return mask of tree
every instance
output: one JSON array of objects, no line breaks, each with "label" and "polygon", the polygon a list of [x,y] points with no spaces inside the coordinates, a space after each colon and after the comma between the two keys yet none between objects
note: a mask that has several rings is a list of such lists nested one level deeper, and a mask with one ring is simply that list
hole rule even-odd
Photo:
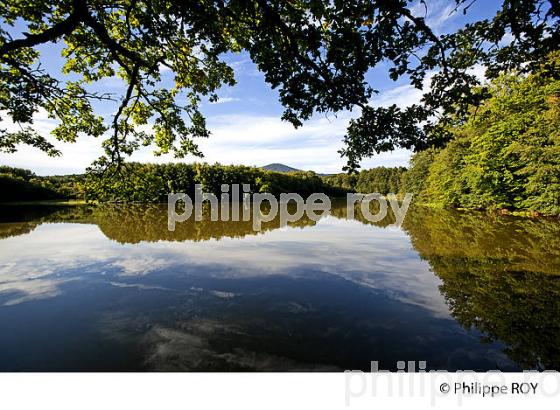
[{"label": "tree", "polygon": [[404,193],[410,193],[417,195],[423,193],[425,186],[425,182],[428,177],[431,165],[437,152],[435,149],[428,149],[414,154],[410,161],[410,166],[401,178],[401,191]]},{"label": "tree", "polygon": [[401,181],[407,169],[403,167],[386,168],[388,167],[377,167],[366,170],[363,170],[355,174],[342,173],[333,175],[324,176],[323,180],[326,185],[333,188],[333,194],[340,196],[349,192],[372,193],[378,193],[385,194],[402,192]]},{"label": "tree", "polygon": [[446,147],[430,155],[425,151],[413,157],[411,167],[404,180],[416,180],[416,184],[406,184],[405,189],[420,187],[417,192],[424,201],[467,208],[502,208],[538,211],[547,214],[560,214],[560,131],[558,127],[560,120],[560,78],[549,74],[560,72],[560,52],[553,52],[546,61],[530,75],[523,75],[518,72],[503,74],[487,86],[490,97],[478,107],[472,109],[472,114],[465,123],[452,129],[453,139]]},{"label": "tree", "polygon": [[[470,106],[480,104],[486,97],[485,88],[475,88],[479,80],[467,70],[482,63],[491,79],[505,69],[517,68],[529,71],[560,44],[559,20],[560,4],[558,0],[504,0],[501,9],[493,19],[475,22],[452,34],[438,35],[428,25],[425,18],[412,12],[413,1],[397,0],[378,1],[262,0],[159,1],[152,0],[73,0],[37,1],[11,0],[0,5],[0,110],[23,128],[17,132],[1,131],[0,149],[11,152],[21,143],[33,145],[53,155],[59,153],[51,143],[32,129],[33,116],[40,108],[61,122],[52,134],[59,140],[74,142],[82,132],[94,136],[111,135],[104,143],[106,155],[98,164],[118,163],[141,145],[155,144],[158,153],[172,152],[179,157],[189,154],[201,155],[194,138],[210,135],[199,107],[202,98],[217,99],[216,89],[235,83],[233,70],[220,57],[225,53],[246,50],[272,87],[278,89],[285,111],[282,118],[298,127],[314,113],[359,109],[362,115],[349,125],[342,154],[348,157],[348,169],[356,169],[363,157],[400,147],[421,150],[429,146],[443,145],[451,138],[446,131],[450,122],[462,121]],[[391,79],[406,78],[420,89],[429,75],[435,73],[421,103],[402,109],[395,106],[374,108],[368,103],[377,90],[364,79],[367,71],[382,63],[388,63]],[[63,41],[64,73],[73,75],[60,80],[43,69],[37,45]],[[119,96],[92,92],[90,84],[116,75],[126,82],[126,90]],[[94,105],[97,100],[114,100],[118,105],[109,124],[95,114]],[[162,86],[160,70],[163,66],[174,72],[174,86]],[[456,7],[455,12],[468,12],[475,2],[471,0],[450,0]],[[13,35],[15,21],[24,21],[28,32]],[[152,123],[153,132],[145,131],[147,123]]]}]

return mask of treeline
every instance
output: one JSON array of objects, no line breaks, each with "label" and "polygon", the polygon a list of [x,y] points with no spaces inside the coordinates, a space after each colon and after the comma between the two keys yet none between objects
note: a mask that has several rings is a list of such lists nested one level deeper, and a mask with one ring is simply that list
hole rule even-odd
[{"label": "treeline", "polygon": [[336,195],[342,193],[339,189],[325,184],[322,179],[313,172],[306,172],[302,171],[285,173],[264,170],[259,168],[244,166],[226,166],[218,164],[212,165],[201,163],[189,164],[179,163],[157,164],[127,163],[119,168],[113,167],[106,169],[93,170],[87,174],[83,188],[84,199],[88,201],[111,202],[166,202],[168,193],[185,193],[193,196],[196,184],[200,184],[204,192],[213,194],[220,198],[222,184],[250,184],[250,192],[270,193],[277,196],[282,193],[297,193],[305,197],[313,193],[321,192],[330,195]]},{"label": "treeline", "polygon": [[389,168],[381,167],[362,171],[359,175],[340,174],[322,177],[310,171],[283,172],[269,171],[254,167],[199,163],[189,164],[179,163],[157,164],[132,163],[124,163],[120,168],[115,167],[92,169],[86,174],[41,177],[28,170],[4,166],[0,166],[0,188],[3,192],[0,202],[66,199],[74,199],[101,202],[166,202],[168,194],[180,192],[194,195],[195,185],[200,184],[204,192],[220,196],[222,184],[250,184],[251,193],[266,192],[277,196],[282,193],[297,193],[305,197],[313,193],[323,193],[333,196],[342,196],[349,192],[357,192],[366,193],[373,192],[385,194],[401,192],[401,180],[407,168]]},{"label": "treeline", "polygon": [[551,215],[560,215],[560,51],[550,56],[550,62],[528,76],[510,74],[502,76],[491,84],[488,91],[491,97],[471,115],[467,122],[452,129],[453,138],[444,149],[420,151],[411,159],[411,167],[403,176],[402,190],[416,194],[417,201],[458,208],[479,209],[496,209],[516,211],[528,211]]},{"label": "treeline", "polygon": [[397,194],[402,192],[402,179],[407,170],[405,167],[377,167],[368,170],[364,170],[357,174],[348,174],[344,173],[333,175],[323,177],[325,184],[336,189],[349,192],[370,193],[379,193],[384,194],[393,193]]},{"label": "treeline", "polygon": [[85,178],[80,175],[52,176],[44,177],[35,175],[32,171],[24,169],[5,166],[0,166],[0,202],[26,201],[43,200],[76,199],[82,196],[80,183]]}]

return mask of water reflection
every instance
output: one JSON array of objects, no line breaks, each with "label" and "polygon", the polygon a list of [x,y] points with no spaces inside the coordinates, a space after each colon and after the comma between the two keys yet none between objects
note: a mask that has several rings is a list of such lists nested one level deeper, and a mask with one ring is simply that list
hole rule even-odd
[{"label": "water reflection", "polygon": [[[261,230],[257,231],[253,230],[253,210],[249,212],[251,219],[238,221],[212,221],[210,209],[203,207],[203,219],[195,222],[194,217],[183,222],[177,223],[175,231],[169,231],[167,223],[167,206],[160,204],[131,204],[127,205],[117,204],[108,204],[100,206],[52,206],[32,207],[28,206],[16,207],[4,206],[0,221],[0,233],[0,238],[29,232],[42,223],[58,223],[63,222],[96,224],[108,238],[123,243],[153,242],[162,240],[169,241],[203,241],[227,237],[234,238],[241,238],[247,235],[255,235],[282,228],[278,214],[272,221],[261,223]],[[394,225],[397,220],[389,207],[387,217],[377,223],[369,222],[364,217],[360,207],[356,204],[354,208],[354,220],[367,224],[383,227]],[[348,219],[348,209],[345,201],[333,198],[333,206],[330,213],[338,219]],[[311,219],[305,214],[298,221],[286,223],[289,228],[303,228],[316,225],[315,221]],[[290,214],[295,214],[295,204],[289,203],[287,209]],[[270,208],[264,203],[261,210],[264,215],[268,214]],[[374,201],[371,205],[372,214],[379,211]],[[222,215],[218,211],[218,219]],[[326,217],[327,213],[319,216]]]},{"label": "water reflection", "polygon": [[535,220],[506,217],[483,217],[479,214],[417,209],[405,223],[405,230],[409,233],[415,248],[424,259],[428,260],[433,270],[443,281],[440,290],[445,297],[454,318],[466,328],[476,328],[484,333],[484,341],[500,340],[506,345],[505,350],[509,357],[524,368],[559,369],[560,361],[560,224],[557,220],[539,219]]},{"label": "water reflection", "polygon": [[229,222],[193,221],[178,224],[175,232],[168,232],[166,207],[141,205],[92,207],[3,207],[0,224],[0,292],[0,370],[315,370],[368,369],[371,360],[379,360],[383,368],[394,369],[398,360],[427,360],[429,369],[475,369],[560,368],[559,363],[560,223],[550,220],[491,219],[484,215],[411,208],[402,230],[394,226],[394,217],[373,225],[364,219],[356,208],[356,220],[348,220],[345,204],[334,202],[332,213],[316,222],[306,218],[282,228],[278,219],[263,224],[262,232],[253,232],[252,221]]}]

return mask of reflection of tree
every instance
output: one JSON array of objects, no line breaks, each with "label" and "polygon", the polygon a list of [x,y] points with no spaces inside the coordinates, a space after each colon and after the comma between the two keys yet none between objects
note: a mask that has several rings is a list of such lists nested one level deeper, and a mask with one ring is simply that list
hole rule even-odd
[{"label": "reflection of tree", "polygon": [[29,205],[9,205],[0,207],[0,239],[15,236],[23,235],[32,232],[35,228],[43,223],[53,222],[88,223],[92,223],[91,215],[93,211],[93,207],[89,206],[77,206],[43,205],[37,206]]},{"label": "reflection of tree", "polygon": [[[506,217],[494,217],[480,213],[462,213],[454,211],[411,208],[404,221],[403,227],[410,236],[414,247],[443,281],[440,290],[447,300],[454,317],[466,328],[474,326],[484,333],[487,340],[499,340],[505,344],[506,353],[520,365],[526,368],[560,368],[560,222],[550,219],[525,219]],[[269,222],[263,222],[261,232],[254,232],[252,220],[235,222],[211,221],[209,210],[205,209],[203,221],[195,222],[193,218],[177,224],[174,233],[167,230],[167,207],[160,205],[107,205],[101,206],[43,207],[5,207],[0,217],[0,238],[28,233],[43,222],[64,222],[96,224],[107,237],[122,243],[137,243],[141,241],[203,241],[228,237],[234,238],[255,235],[280,228],[279,216]],[[345,201],[332,201],[331,216],[345,220],[349,214]],[[293,228],[313,227],[316,222],[304,216],[298,222],[288,224]],[[386,219],[373,225],[384,227],[394,222],[394,218],[390,213]],[[370,225],[355,206],[355,219]]]},{"label": "reflection of tree", "polygon": [[[122,243],[137,243],[143,241],[203,241],[225,237],[235,238],[259,234],[281,228],[279,215],[269,222],[262,222],[260,231],[253,230],[253,211],[251,207],[248,220],[232,221],[212,221],[209,207],[203,207],[203,217],[201,221],[194,221],[194,215],[185,221],[176,224],[176,229],[172,232],[168,230],[167,205],[157,204],[107,204],[96,206],[40,206],[20,208],[6,208],[4,219],[14,221],[20,221],[20,223],[11,223],[11,228],[0,228],[0,236],[5,229],[4,237],[27,233],[43,222],[63,222],[96,224],[107,237]],[[387,215],[382,221],[373,223],[366,220],[361,211],[360,206],[356,205],[353,218],[363,223],[384,227],[395,223],[394,215],[389,210]],[[330,214],[339,219],[348,219],[348,212],[345,200],[333,200]],[[313,226],[317,223],[305,214],[298,221],[288,222],[288,226],[294,228],[303,228]],[[295,214],[295,205],[292,201],[288,206],[288,213]],[[374,200],[370,206],[372,214],[376,214],[378,209]],[[268,214],[269,208],[265,202],[261,209],[264,216]],[[35,224],[31,227],[23,228],[31,224]],[[243,219],[241,212],[239,219]]]},{"label": "reflection of tree", "polygon": [[38,224],[33,222],[19,222],[17,223],[0,223],[0,239],[6,238],[14,236],[18,236],[26,234],[32,232],[36,228]]},{"label": "reflection of tree", "polygon": [[[359,202],[354,204],[354,215],[353,219],[367,225],[372,225],[383,228],[396,223],[396,218],[389,205],[387,205],[387,214],[382,220],[375,222],[369,221],[364,215],[361,208],[361,204]],[[338,219],[349,219],[348,210],[346,199],[343,200],[337,199],[332,200],[331,214]],[[378,201],[371,201],[369,204],[369,210],[372,215],[376,216],[380,210]]]},{"label": "reflection of tree", "polygon": [[[136,243],[142,241],[203,241],[225,237],[235,238],[253,235],[280,228],[280,221],[278,216],[270,222],[262,222],[261,231],[253,231],[253,217],[246,221],[212,221],[209,207],[204,207],[202,221],[195,221],[194,215],[185,221],[176,224],[175,231],[168,231],[168,224],[167,207],[159,205],[114,205],[98,207],[95,211],[94,216],[95,222],[107,237],[123,243]],[[298,227],[313,226],[315,222],[305,217],[294,223],[287,223],[292,227]],[[263,209],[265,215],[269,211]]]},{"label": "reflection of tree", "polygon": [[[160,240],[173,241],[203,241],[225,237],[237,238],[249,235],[256,235],[281,228],[279,215],[269,222],[262,222],[260,231],[254,231],[253,226],[253,212],[251,208],[249,220],[231,221],[211,221],[210,207],[204,207],[202,221],[195,221],[193,216],[185,221],[176,224],[175,231],[169,231],[167,225],[167,207],[160,205],[109,205],[97,207],[94,212],[94,221],[106,236],[123,243],[136,243],[142,241],[156,241]],[[331,208],[332,215],[339,219],[347,217],[346,201],[334,201]],[[303,228],[313,226],[317,223],[305,214],[296,221],[286,223],[290,228]],[[389,212],[387,217],[374,225],[385,226],[394,223],[394,216]],[[373,224],[364,218],[358,206],[356,206],[355,219],[368,224]],[[296,211],[294,203],[288,203],[288,212],[293,215]],[[268,215],[269,209],[264,203],[261,210],[264,215]]]},{"label": "reflection of tree", "polygon": [[474,326],[484,333],[489,340],[499,340],[506,345],[505,352],[523,368],[543,368],[558,369],[560,365],[560,225],[557,220],[537,220],[491,217],[484,214],[422,209],[416,209],[407,215],[403,226],[410,235],[414,246],[423,258],[427,259],[435,273],[442,279],[443,283],[440,289],[447,300],[454,317],[466,328]]}]

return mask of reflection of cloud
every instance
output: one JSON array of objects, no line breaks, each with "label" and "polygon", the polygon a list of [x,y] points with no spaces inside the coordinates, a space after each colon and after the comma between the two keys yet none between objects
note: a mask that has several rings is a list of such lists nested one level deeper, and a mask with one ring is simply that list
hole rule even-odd
[{"label": "reflection of cloud", "polygon": [[[420,259],[406,234],[397,228],[380,228],[327,216],[314,227],[281,229],[243,238],[223,238],[219,241],[193,242],[163,242],[120,245],[105,238],[96,226],[81,224],[45,224],[25,236],[9,238],[2,241],[3,255],[0,262],[9,255],[11,264],[3,266],[2,288],[37,295],[56,295],[58,285],[69,277],[98,278],[106,274],[106,280],[116,282],[115,277],[145,276],[172,269],[190,275],[204,273],[208,276],[219,278],[244,278],[280,275],[299,277],[313,272],[336,276],[368,288],[379,290],[395,299],[427,308],[437,316],[448,317],[448,309],[438,289],[441,282],[429,269],[428,263]],[[28,283],[30,279],[38,279],[49,282]]]},{"label": "reflection of cloud", "polygon": [[236,294],[231,292],[217,291],[213,290],[215,291],[210,291],[211,294],[219,298],[226,299],[230,299],[235,297],[236,295]]},{"label": "reflection of cloud", "polygon": [[62,284],[63,281],[36,279],[38,280],[24,281],[15,281],[5,284],[0,285],[0,297],[4,294],[8,296],[7,300],[2,304],[6,306],[16,305],[28,301],[51,298],[59,295],[60,293],[58,286]]},{"label": "reflection of cloud", "polygon": [[148,366],[158,371],[208,371],[228,369],[241,369],[251,371],[334,371],[341,370],[331,366],[308,363],[299,363],[291,359],[267,353],[235,348],[224,351],[219,351],[212,345],[211,341],[217,338],[217,334],[231,337],[243,330],[235,326],[207,320],[197,320],[183,324],[187,329],[179,330],[156,326],[145,336],[145,344],[150,353],[147,362]]},{"label": "reflection of cloud", "polygon": [[214,105],[219,104],[221,104],[233,102],[238,102],[242,100],[240,98],[232,97],[219,97],[219,98],[217,101],[210,103]]},{"label": "reflection of cloud", "polygon": [[34,279],[30,280],[16,280],[0,284],[0,297],[7,296],[6,301],[2,304],[5,306],[15,305],[21,303],[33,300],[46,299],[54,297],[60,294],[59,286],[64,282],[63,280],[45,279]]},{"label": "reflection of cloud", "polygon": [[172,290],[172,289],[160,286],[156,286],[133,283],[114,282],[110,282],[111,285],[116,287],[123,288],[135,288],[141,290]]},{"label": "reflection of cloud", "polygon": [[128,258],[120,258],[113,262],[113,266],[119,267],[122,271],[121,276],[128,276],[145,275],[152,272],[170,267],[170,262],[164,259],[147,256],[138,256],[140,257]]},{"label": "reflection of cloud", "polygon": [[[186,250],[182,244],[166,243],[165,247],[170,251],[179,253],[179,249],[183,248],[180,258],[187,264],[203,266],[211,261],[213,275],[239,278],[266,275],[305,275],[310,271],[319,271],[326,274],[338,276],[362,286],[380,290],[403,302],[415,304],[428,309],[438,316],[449,317],[448,308],[438,289],[441,282],[429,269],[428,263],[420,259],[412,247],[406,234],[399,229],[385,229],[363,225],[356,221],[344,221],[330,217],[321,220],[316,226],[297,231],[297,236],[290,230],[277,230],[268,232],[264,235],[239,239],[224,238],[218,242],[191,243]],[[218,265],[226,268],[219,269]]]},{"label": "reflection of cloud", "polygon": [[41,268],[35,267],[30,263],[16,263],[12,262],[0,267],[0,297],[7,296],[7,300],[2,304],[7,305],[15,305],[26,301],[38,299],[44,299],[56,296],[60,293],[58,286],[65,281],[64,279],[48,277],[55,273],[52,267]]},{"label": "reflection of cloud", "polygon": [[[96,226],[81,224],[43,224],[30,234],[9,238],[2,240],[2,256],[0,256],[0,295],[7,295],[8,299],[4,304],[11,305],[37,299],[51,298],[61,294],[60,286],[72,280],[83,279],[84,274],[103,275],[106,270],[116,266],[123,276],[142,275],[167,267],[169,263],[164,259],[157,259],[145,256],[140,249],[128,253],[126,258],[120,256],[118,250],[120,246],[108,241]],[[3,260],[9,257],[9,263]],[[100,260],[107,263],[100,265]]]}]

